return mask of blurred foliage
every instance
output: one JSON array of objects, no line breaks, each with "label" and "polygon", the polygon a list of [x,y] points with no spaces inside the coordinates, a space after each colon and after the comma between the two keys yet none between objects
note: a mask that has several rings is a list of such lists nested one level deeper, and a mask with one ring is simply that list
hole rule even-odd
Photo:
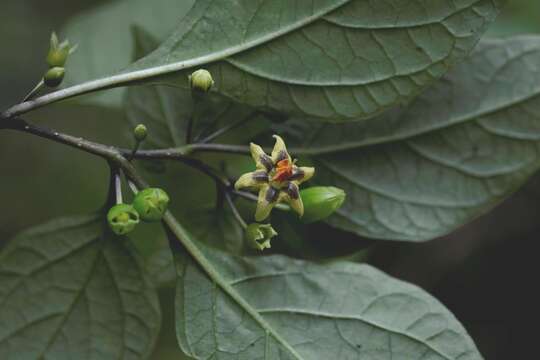
[{"label": "blurred foliage", "polygon": [[[536,223],[538,187],[534,181],[494,213],[468,226],[452,236],[464,241],[449,241],[445,238],[427,244],[415,245],[386,244],[376,249],[374,263],[392,274],[433,290],[439,298],[449,306],[469,329],[488,360],[506,359],[505,348],[521,346],[526,351],[526,337],[515,343],[522,334],[508,335],[508,327],[517,321],[510,308],[505,312],[495,305],[488,307],[491,312],[483,311],[484,303],[491,301],[518,307],[513,296],[500,300],[489,298],[497,296],[498,282],[494,280],[488,281],[485,293],[471,287],[494,277],[485,267],[498,267],[497,262],[509,256],[519,256],[519,246],[510,255],[501,250],[503,241],[522,240],[522,250],[526,253],[535,253],[526,239],[534,239],[537,230]],[[0,133],[0,195],[3,205],[0,212],[0,243],[4,242],[20,230],[61,215],[88,213],[101,206],[106,196],[108,171],[106,164],[101,160],[82,152],[27,135],[5,131]],[[44,60],[51,30],[59,30],[69,18],[86,9],[113,0],[76,0],[68,2],[61,0],[3,0],[0,18],[0,40],[3,45],[0,60],[0,110],[20,101],[28,90],[37,82],[46,67]],[[27,117],[31,121],[104,143],[130,146],[131,140],[124,136],[128,126],[123,114],[94,108],[62,104],[38,111]],[[512,0],[490,31],[488,36],[502,36],[521,33],[540,32],[540,0]],[[186,168],[175,165],[172,170],[178,181],[166,183],[158,176],[152,181],[169,190],[173,198],[187,201],[202,198],[209,202],[215,193],[205,193],[193,176],[186,176]],[[170,290],[166,290],[164,299],[164,332],[156,351],[155,359],[180,359],[173,333],[172,295]],[[145,254],[159,246],[145,241],[146,234],[155,233],[156,227],[145,227],[135,233],[139,247]],[[333,250],[320,238],[316,244],[323,250],[338,253],[336,244],[354,243],[352,236],[345,234],[332,242]],[[490,248],[480,256],[472,256],[488,239]],[[531,274],[538,270],[524,265],[514,270],[518,277],[520,269]],[[469,293],[484,300],[469,304]],[[448,277],[449,270],[460,266],[460,271]],[[477,319],[499,313],[499,319]],[[517,293],[524,290],[515,285],[510,291]],[[495,237],[492,230],[495,223],[497,230]],[[510,215],[506,215],[509,209],[515,211]],[[512,281],[508,276],[502,281]]]},{"label": "blurred foliage", "polygon": [[540,33],[540,1],[534,0],[511,0],[501,14],[494,25],[489,31],[488,36],[494,37],[497,36],[505,36],[528,33]]}]

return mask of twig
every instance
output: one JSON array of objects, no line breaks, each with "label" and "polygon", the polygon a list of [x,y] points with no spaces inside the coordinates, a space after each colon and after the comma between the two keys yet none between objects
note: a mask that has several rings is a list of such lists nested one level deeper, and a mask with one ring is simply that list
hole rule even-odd
[{"label": "twig", "polygon": [[234,203],[233,199],[231,197],[229,192],[225,192],[224,194],[228,204],[231,209],[235,218],[244,230],[245,229],[247,228],[247,224],[246,223],[243,219],[236,206]]},{"label": "twig", "polygon": [[186,144],[190,144],[192,140],[192,135],[194,123],[194,115],[192,114],[188,119],[188,121],[186,129],[186,135],[185,140]]},{"label": "twig", "polygon": [[123,203],[122,190],[121,178],[118,169],[114,169],[114,180],[115,194],[116,204],[120,204]]},{"label": "twig", "polygon": [[29,100],[35,96],[38,92],[44,85],[44,81],[42,78],[31,91],[26,95],[22,101],[23,102],[25,102]]},{"label": "twig", "polygon": [[[109,146],[45,128],[28,123],[20,118],[16,118],[0,122],[0,128],[4,128],[23,132],[31,134],[57,142],[101,157],[109,161],[112,166],[120,167],[124,172],[128,180],[135,184],[137,188],[142,189],[148,186],[137,173],[135,169],[128,159],[133,150]],[[182,148],[175,149],[155,150],[147,150],[137,151],[133,157],[137,159],[162,159],[177,160],[205,174],[214,180],[219,187],[226,193],[230,193],[255,202],[258,200],[256,195],[246,192],[234,190],[229,179],[224,176],[218,171],[200,160],[188,157],[186,151]],[[230,147],[241,148],[245,151],[249,151],[249,147],[242,147],[231,145],[220,145],[226,148]],[[287,206],[279,203],[276,207],[281,210],[290,210]],[[215,144],[202,144],[206,146]]]},{"label": "twig", "polygon": [[33,125],[19,118],[12,118],[1,122],[0,128],[8,129],[25,132],[31,134],[63,144],[101,157],[107,160],[113,166],[121,168],[129,179],[140,188],[146,188],[148,185],[137,172],[133,165],[128,161],[124,155],[131,150],[117,148],[112,146],[108,146],[87,140],[80,137],[76,137],[49,129],[44,127]]},{"label": "twig", "polygon": [[205,138],[199,141],[198,144],[205,144],[210,142],[227,132],[241,125],[251,118],[254,114],[249,114],[249,115],[229,124],[219,129]]}]

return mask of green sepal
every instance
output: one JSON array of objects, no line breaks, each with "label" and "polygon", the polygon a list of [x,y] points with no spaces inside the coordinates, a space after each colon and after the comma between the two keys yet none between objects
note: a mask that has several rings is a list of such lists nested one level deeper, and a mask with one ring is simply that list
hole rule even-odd
[{"label": "green sepal", "polygon": [[57,35],[53,32],[51,36],[50,43],[50,47],[46,57],[46,61],[50,68],[59,67],[64,67],[69,56],[71,54],[76,50],[76,46],[71,46],[68,40],[66,40],[61,43],[59,41]]},{"label": "green sepal", "polygon": [[134,230],[140,219],[139,213],[135,210],[133,206],[129,204],[117,204],[110,209],[107,215],[107,220],[110,227],[113,232],[118,235],[124,235]]},{"label": "green sepal", "polygon": [[160,221],[167,210],[170,199],[168,195],[164,190],[157,188],[148,188],[137,193],[133,202],[134,209],[139,213],[141,219],[149,222]]},{"label": "green sepal", "polygon": [[245,233],[246,240],[249,246],[253,248],[261,251],[267,248],[271,248],[271,239],[279,234],[272,228],[271,224],[252,223],[246,228]]}]

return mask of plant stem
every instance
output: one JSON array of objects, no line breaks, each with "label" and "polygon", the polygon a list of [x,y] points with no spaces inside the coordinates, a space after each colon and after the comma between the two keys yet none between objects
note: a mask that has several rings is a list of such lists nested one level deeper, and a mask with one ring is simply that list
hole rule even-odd
[{"label": "plant stem", "polygon": [[[129,181],[133,183],[140,189],[147,187],[146,183],[137,175],[135,169],[127,158],[132,154],[132,150],[119,148],[113,146],[109,146],[59,132],[43,127],[38,126],[28,123],[20,118],[16,118],[0,121],[0,129],[8,129],[20,131],[38,136],[44,138],[99,156],[109,161],[111,166],[121,167]],[[233,194],[254,202],[258,200],[256,195],[246,192],[233,190],[230,180],[210,166],[200,160],[188,157],[189,151],[186,152],[185,148],[177,148],[175,149],[153,150],[145,150],[137,151],[134,155],[135,159],[149,160],[154,159],[177,160],[203,173],[213,179],[216,183],[225,193],[229,192]],[[221,145],[222,147],[226,148],[230,147],[239,148],[249,151],[249,147],[243,147],[231,145]],[[289,207],[283,204],[278,204],[276,208],[287,211]],[[221,144],[201,144],[205,147],[211,145],[219,145]],[[198,148],[197,144],[187,146]]]},{"label": "plant stem", "polygon": [[182,148],[183,154],[186,155],[198,152],[215,152],[235,154],[246,155],[250,155],[250,150],[249,146],[238,145],[220,144],[210,144],[199,143],[187,145]]},{"label": "plant stem", "polygon": [[5,120],[3,128],[24,132],[57,142],[71,147],[80,149],[89,153],[108,159],[118,158],[122,156],[121,152],[117,148],[93,142],[80,137],[76,137],[49,129],[44,127],[33,125],[19,118]]},{"label": "plant stem", "polygon": [[139,191],[137,187],[133,182],[128,179],[127,182],[130,189],[131,189],[132,193],[136,195]]},{"label": "plant stem", "polygon": [[222,135],[227,132],[241,125],[251,118],[252,114],[250,114],[246,117],[240,119],[225,126],[219,129],[198,142],[199,145],[208,143]]},{"label": "plant stem", "polygon": [[141,142],[142,141],[136,140],[136,142],[133,149],[128,157],[127,156],[128,161],[132,161],[136,154],[139,149]]},{"label": "plant stem", "polygon": [[[200,152],[221,153],[251,156],[250,146],[240,145],[221,144],[213,143],[209,144],[203,143],[195,143],[179,147],[154,150],[146,150],[138,151],[137,156],[139,158],[152,159],[177,159]],[[309,148],[289,148],[289,153],[297,155],[315,155],[319,154],[329,153],[332,151],[322,152]],[[264,148],[265,152],[271,153],[271,148]]]},{"label": "plant stem", "polygon": [[192,140],[192,135],[194,123],[194,115],[192,114],[188,119],[186,130],[186,135],[185,140],[186,144],[190,144]]},{"label": "plant stem", "polygon": [[106,212],[116,203],[115,178],[115,173],[117,172],[117,168],[113,163],[109,161],[108,163],[110,172],[109,180],[109,184],[107,196],[106,200],[103,206],[103,211]]},{"label": "plant stem", "polygon": [[44,85],[44,81],[42,78],[31,91],[27,94],[23,100],[24,103],[34,97],[37,93]]},{"label": "plant stem", "polygon": [[129,179],[135,183],[140,188],[146,188],[147,184],[138,174],[133,166],[126,158],[126,154],[129,154],[130,150],[126,149],[120,149],[112,146],[108,146],[87,140],[80,137],[76,137],[49,129],[44,127],[33,125],[19,118],[12,118],[0,122],[0,129],[7,129],[24,132],[57,142],[101,157],[107,160],[111,166],[115,166],[121,168]]},{"label": "plant stem", "polygon": [[121,204],[123,203],[122,190],[121,178],[118,169],[114,169],[114,181],[116,200],[116,204]]},{"label": "plant stem", "polygon": [[225,192],[224,194],[227,201],[235,218],[244,230],[245,229],[247,228],[247,224],[246,223],[243,219],[236,206],[232,198],[231,197],[229,192]]}]

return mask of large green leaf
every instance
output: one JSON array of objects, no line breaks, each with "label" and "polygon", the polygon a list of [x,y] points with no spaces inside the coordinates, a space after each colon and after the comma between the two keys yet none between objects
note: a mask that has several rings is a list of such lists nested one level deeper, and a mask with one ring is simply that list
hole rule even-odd
[{"label": "large green leaf", "polygon": [[148,282],[133,251],[126,243],[127,239],[114,236],[104,228],[103,216],[94,215],[59,219],[25,232],[13,239],[0,256],[0,359],[144,359],[149,357],[160,328],[160,311],[156,292]]},{"label": "large green leaf", "polygon": [[[242,304],[230,297],[189,258],[176,252],[178,276],[176,305],[177,336],[184,352],[198,359],[392,359],[452,359],[469,360],[482,358],[466,331],[446,308],[421,289],[392,278],[369,266],[346,262],[318,265],[281,256],[238,258],[215,252],[207,252],[208,259],[229,285],[246,301]],[[250,315],[250,311],[262,316],[262,322]]]},{"label": "large green leaf", "polygon": [[[445,72],[453,63],[467,55],[487,26],[495,17],[503,1],[497,0],[436,1],[396,0],[388,2],[370,2],[362,0],[276,1],[261,0],[231,1],[200,0],[195,2],[174,33],[155,51],[119,76],[118,81],[146,78],[202,66],[208,67],[214,74],[218,91],[243,103],[276,110],[289,114],[302,114],[326,120],[339,121],[371,117],[385,109],[412,97]],[[186,84],[185,75],[180,75],[180,83]]]},{"label": "large green leaf", "polygon": [[540,36],[525,36],[509,39],[484,42],[468,60],[456,68],[443,80],[407,107],[361,123],[341,125],[306,126],[305,122],[296,125],[296,133],[303,135],[299,151],[316,155],[318,173],[316,180],[323,183],[329,183],[347,190],[347,202],[329,222],[336,226],[368,237],[414,241],[428,240],[447,233],[490,209],[520,186],[540,165],[538,154],[540,133]]},{"label": "large green leaf", "polygon": [[[142,26],[154,37],[159,40],[164,40],[173,30],[177,23],[192,6],[195,0],[154,0],[150,3],[146,0],[113,0],[91,9],[71,19],[63,29],[62,34],[68,37],[72,42],[80,44],[77,52],[70,57],[67,69],[66,84],[71,85],[77,84],[120,71],[128,66],[132,61],[135,45],[130,31],[133,26]],[[84,99],[92,103],[109,106],[120,107],[121,103],[122,91],[114,91]]]},{"label": "large green leaf", "polygon": [[[353,120],[372,117],[385,109],[411,98],[448,70],[450,66],[467,55],[489,24],[494,19],[505,0],[441,0],[434,2],[411,0],[394,0],[390,2],[367,2],[363,0],[294,0],[244,0],[240,1],[218,0],[199,0],[195,2],[176,2],[164,8],[158,5],[122,3],[114,13],[78,19],[81,24],[86,19],[86,27],[76,26],[72,33],[86,34],[107,33],[94,39],[100,46],[109,42],[123,47],[126,54],[125,44],[132,44],[127,38],[112,41],[110,22],[118,22],[125,29],[134,22],[131,12],[144,14],[139,22],[160,22],[159,29],[168,28],[170,19],[176,16],[180,19],[175,31],[156,51],[122,72],[63,89],[15,106],[2,113],[2,117],[11,117],[51,103],[84,94],[127,85],[180,72],[179,84],[187,86],[186,72],[202,66],[209,67],[215,74],[218,91],[244,104],[331,121]],[[104,55],[108,60],[108,49],[97,48],[87,56],[78,55],[81,59]],[[88,63],[74,66],[72,72],[103,67],[99,64]],[[166,12],[167,16],[155,18],[152,13],[158,9]],[[74,40],[85,39],[81,36],[74,36]]]}]

